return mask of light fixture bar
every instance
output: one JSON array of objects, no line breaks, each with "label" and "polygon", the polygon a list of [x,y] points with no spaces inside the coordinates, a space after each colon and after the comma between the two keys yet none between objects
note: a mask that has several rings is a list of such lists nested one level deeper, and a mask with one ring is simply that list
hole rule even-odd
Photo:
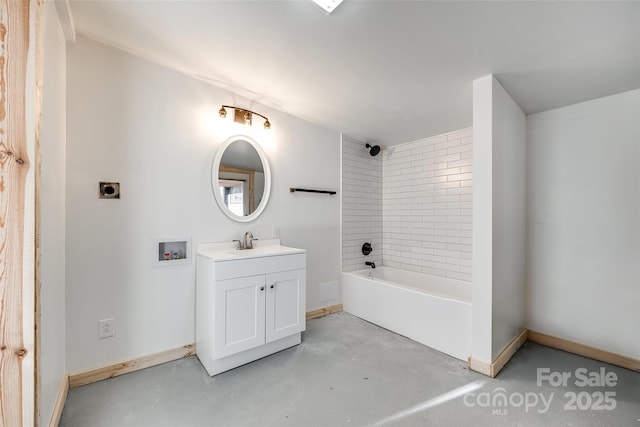
[{"label": "light fixture bar", "polygon": [[243,124],[252,125],[252,116],[257,115],[265,120],[264,125],[264,129],[270,129],[271,125],[267,117],[259,113],[243,108],[227,105],[222,105],[219,111],[219,116],[224,119],[227,115],[226,108],[234,109],[234,121],[238,122]]},{"label": "light fixture bar", "polygon": [[312,0],[312,1],[329,14],[342,3],[343,0]]}]

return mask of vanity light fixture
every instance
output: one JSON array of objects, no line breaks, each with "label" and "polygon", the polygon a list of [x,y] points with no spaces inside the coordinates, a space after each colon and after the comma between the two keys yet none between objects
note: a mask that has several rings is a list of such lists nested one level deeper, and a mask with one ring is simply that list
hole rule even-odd
[{"label": "vanity light fixture", "polygon": [[259,116],[265,120],[264,125],[264,129],[270,129],[271,125],[267,117],[263,115],[250,110],[228,105],[222,105],[218,113],[221,118],[226,118],[227,114],[226,108],[234,109],[234,121],[243,124],[252,125],[252,119],[253,115]]}]

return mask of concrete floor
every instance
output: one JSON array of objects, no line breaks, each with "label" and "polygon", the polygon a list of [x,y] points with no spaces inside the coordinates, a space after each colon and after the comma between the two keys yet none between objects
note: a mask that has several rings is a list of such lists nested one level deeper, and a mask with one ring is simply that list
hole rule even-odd
[{"label": "concrete floor", "polygon": [[[621,426],[640,427],[640,374],[635,372],[530,343],[525,344],[495,380],[468,370],[465,363],[345,313],[339,313],[308,322],[301,345],[210,378],[195,356],[70,390],[60,426],[298,426],[547,426]],[[546,368],[553,379],[565,372],[571,374],[565,385],[537,384],[538,368]],[[608,386],[580,385],[583,377],[600,377],[602,368],[607,376],[617,375],[616,385],[610,377]]]}]

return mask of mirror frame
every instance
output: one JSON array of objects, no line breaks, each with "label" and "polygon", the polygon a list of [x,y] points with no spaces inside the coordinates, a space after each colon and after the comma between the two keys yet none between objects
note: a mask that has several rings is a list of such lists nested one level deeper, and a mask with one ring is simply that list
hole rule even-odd
[{"label": "mirror frame", "polygon": [[[271,176],[269,163],[266,154],[258,143],[250,137],[245,135],[234,135],[221,144],[216,151],[213,161],[211,171],[211,181],[212,191],[217,204],[220,209],[226,216],[235,221],[240,222],[249,222],[254,220],[259,217],[266,207],[269,199],[271,187]],[[263,165],[265,182],[263,195],[260,203],[252,213],[246,216],[239,216],[233,213],[225,204],[218,187],[219,175],[219,170],[222,158],[227,148],[236,141],[244,141],[249,143],[256,151]]]}]

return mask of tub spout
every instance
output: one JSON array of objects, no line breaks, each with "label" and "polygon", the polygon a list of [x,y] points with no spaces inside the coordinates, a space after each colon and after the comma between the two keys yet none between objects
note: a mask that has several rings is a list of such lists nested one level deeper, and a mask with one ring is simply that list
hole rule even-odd
[{"label": "tub spout", "polygon": [[373,269],[377,268],[376,267],[374,262],[370,262],[368,261],[364,263],[366,264],[366,265],[371,267]]}]

